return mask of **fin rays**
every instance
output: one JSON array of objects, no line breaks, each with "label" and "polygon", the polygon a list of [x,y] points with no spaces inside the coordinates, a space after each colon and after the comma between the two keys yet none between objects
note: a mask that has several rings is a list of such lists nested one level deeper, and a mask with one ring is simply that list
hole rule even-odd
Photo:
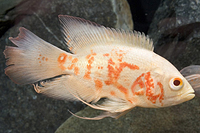
[{"label": "fin rays", "polygon": [[60,53],[64,53],[68,54],[66,52],[58,48],[43,40],[28,30],[22,27],[18,30],[20,31],[19,35],[15,38],[10,37],[9,39],[14,43],[17,47],[6,46],[6,47],[4,51],[5,58],[7,58],[6,63],[7,67],[8,66],[5,70],[6,75],[8,75],[15,83],[22,84],[27,84],[34,83],[38,81],[56,76],[62,74],[66,74],[58,67],[57,58],[58,58]]},{"label": "fin rays", "polygon": [[199,97],[200,97],[200,65],[192,65],[184,68],[180,71],[182,75],[183,75],[193,88],[195,91],[195,95]]},{"label": "fin rays", "polygon": [[59,15],[60,22],[62,23],[63,28],[62,30],[64,34],[66,43],[70,48],[73,53],[77,53],[82,52],[83,48],[90,47],[96,45],[121,45],[135,47],[139,47],[147,49],[153,51],[153,43],[151,39],[149,39],[149,37],[144,35],[143,33],[130,31],[126,32],[122,30],[111,28],[111,29],[86,20],[81,18],[73,17],[65,15]]}]

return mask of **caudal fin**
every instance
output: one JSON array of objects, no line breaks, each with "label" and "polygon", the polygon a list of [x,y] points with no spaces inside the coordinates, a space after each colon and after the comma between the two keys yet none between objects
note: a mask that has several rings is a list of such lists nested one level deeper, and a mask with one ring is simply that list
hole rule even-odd
[{"label": "caudal fin", "polygon": [[63,54],[62,53],[66,54],[70,54],[54,46],[38,37],[31,32],[26,29],[22,27],[18,29],[20,31],[19,35],[15,38],[10,37],[9,39],[14,43],[17,47],[6,46],[6,48],[4,52],[5,58],[7,58],[6,65],[8,66],[5,70],[6,75],[10,77],[15,83],[20,84],[27,84],[34,83],[38,81],[54,77],[60,75],[65,74],[63,70],[59,67],[58,62],[58,57]]}]

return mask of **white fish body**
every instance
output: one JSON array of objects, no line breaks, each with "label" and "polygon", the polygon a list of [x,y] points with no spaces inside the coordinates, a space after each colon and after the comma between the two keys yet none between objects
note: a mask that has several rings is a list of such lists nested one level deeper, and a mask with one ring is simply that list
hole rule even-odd
[{"label": "white fish body", "polygon": [[[189,100],[195,96],[194,91],[187,81],[173,65],[163,58],[153,52],[153,45],[151,40],[143,34],[136,32],[135,33],[106,28],[86,20],[61,14],[59,17],[62,24],[66,42],[69,48],[73,54],[64,51],[46,42],[24,28],[20,28],[20,34],[15,38],[10,37],[10,40],[19,47],[13,47],[7,46],[4,52],[5,58],[9,58],[6,63],[8,67],[5,69],[5,73],[15,82],[19,84],[33,84],[36,92],[45,94],[52,97],[67,100],[79,100],[95,109],[106,111],[106,113],[93,118],[80,117],[80,118],[91,119],[101,119],[108,116],[116,118],[127,112],[135,106],[148,107],[152,108],[172,106]],[[95,104],[102,98],[107,98],[102,104]]]}]

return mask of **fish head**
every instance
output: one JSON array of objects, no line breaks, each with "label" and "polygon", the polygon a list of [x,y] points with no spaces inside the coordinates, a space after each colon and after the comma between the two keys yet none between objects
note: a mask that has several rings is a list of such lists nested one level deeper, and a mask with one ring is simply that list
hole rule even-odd
[{"label": "fish head", "polygon": [[151,71],[147,72],[143,75],[143,83],[145,87],[144,94],[144,95],[140,97],[140,102],[138,106],[147,107],[157,108],[160,107],[166,107],[176,105],[185,102],[194,98],[195,94],[194,95],[194,90],[190,84],[184,76],[169,62],[163,58],[162,57],[162,62],[158,64],[157,62],[155,66],[154,64]]},{"label": "fish head", "polygon": [[[157,95],[157,101],[155,101],[155,103],[150,102],[156,107],[166,107],[179,104],[187,101],[190,100],[195,97],[194,90],[193,88],[187,80],[171,63],[166,60],[162,60],[165,62],[159,64],[161,65],[153,71],[152,72],[152,77],[155,89],[154,94],[150,92],[154,92],[151,90],[149,93],[146,89],[146,93],[147,99],[154,98],[156,98]],[[149,95],[152,96],[150,95],[156,96],[154,97],[148,97]],[[147,87],[145,88],[148,89]]]},{"label": "fish head", "polygon": [[178,72],[172,72],[165,75],[165,78],[163,78],[164,82],[164,88],[163,86],[164,92],[163,108],[164,107],[165,107],[179,104],[187,101],[190,100],[195,97],[194,91],[192,87],[186,79],[177,71]]}]

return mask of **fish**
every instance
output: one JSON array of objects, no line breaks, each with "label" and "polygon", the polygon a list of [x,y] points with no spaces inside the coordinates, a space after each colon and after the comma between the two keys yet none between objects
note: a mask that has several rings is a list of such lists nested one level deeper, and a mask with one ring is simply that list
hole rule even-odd
[{"label": "fish", "polygon": [[70,52],[65,51],[43,40],[24,27],[20,27],[18,36],[14,38],[9,36],[9,40],[17,46],[6,46],[4,53],[6,60],[6,64],[5,73],[14,83],[23,85],[28,84],[32,84],[37,93],[41,93],[50,97],[70,101],[80,101],[94,109],[103,111],[103,113],[94,117],[86,117],[78,116],[70,112],[75,116],[84,119],[95,120],[99,120],[106,117],[118,118],[131,110],[137,106],[147,108],[158,108],[172,106],[188,101],[195,97],[194,90],[185,77],[168,61],[164,58],[153,52],[153,41],[143,33],[135,31],[128,31],[106,27],[81,18],[65,15],[59,15],[59,20],[62,26],[62,30],[65,42]]}]

